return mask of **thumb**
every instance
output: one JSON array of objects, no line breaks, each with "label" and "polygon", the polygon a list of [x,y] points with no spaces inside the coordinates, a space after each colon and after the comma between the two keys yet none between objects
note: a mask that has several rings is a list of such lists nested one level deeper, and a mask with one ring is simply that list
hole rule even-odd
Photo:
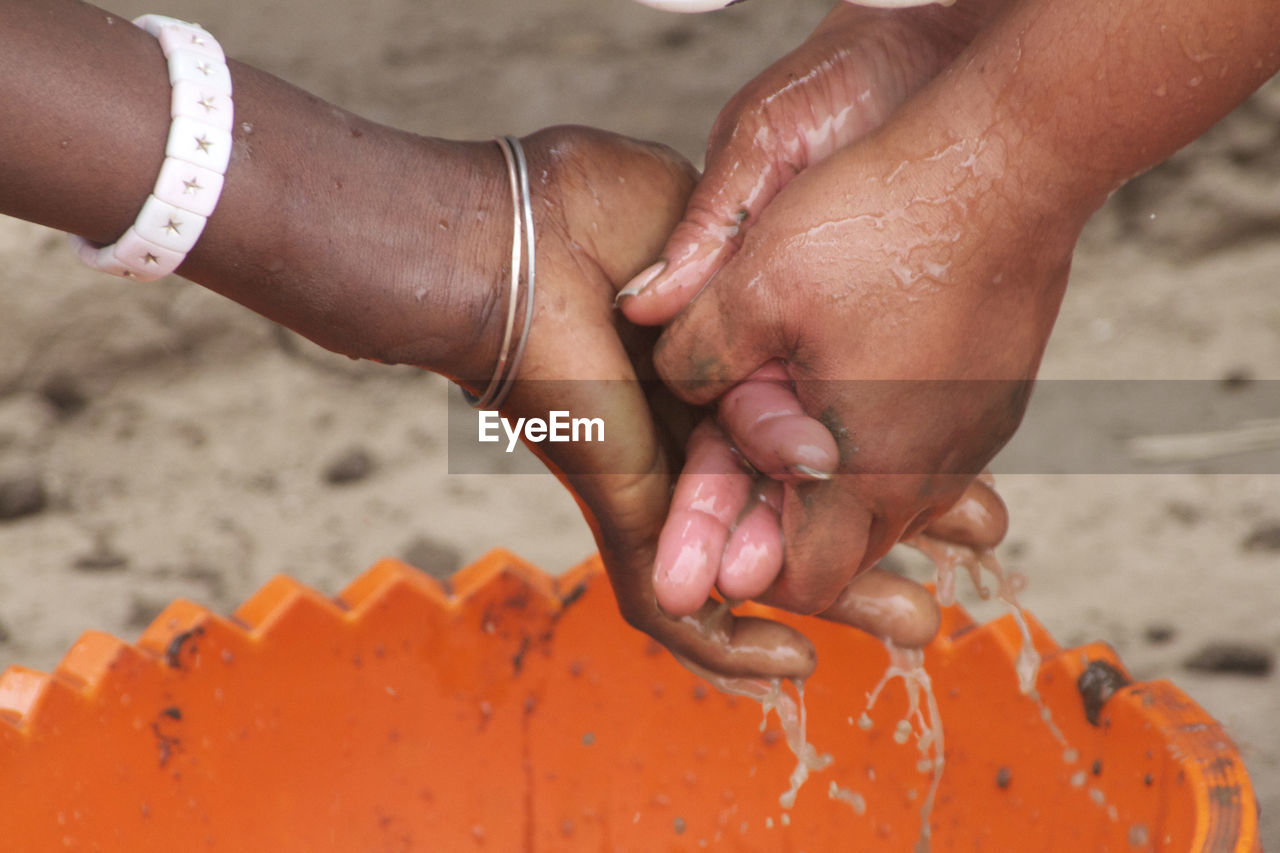
[{"label": "thumb", "polygon": [[781,355],[778,324],[768,322],[778,311],[765,302],[764,288],[735,286],[742,278],[740,262],[729,264],[714,286],[703,291],[666,329],[654,348],[654,365],[665,384],[681,399],[697,405],[708,404],[733,386],[749,377],[764,364]]},{"label": "thumb", "polygon": [[682,221],[672,230],[658,261],[634,277],[618,295],[617,305],[629,320],[640,325],[661,325],[669,322],[736,253],[748,229],[795,172],[783,155],[781,146],[769,141],[771,135],[745,132],[759,121],[743,122],[726,107],[716,125],[730,125],[728,132],[714,132],[707,154],[707,168],[689,200]]}]

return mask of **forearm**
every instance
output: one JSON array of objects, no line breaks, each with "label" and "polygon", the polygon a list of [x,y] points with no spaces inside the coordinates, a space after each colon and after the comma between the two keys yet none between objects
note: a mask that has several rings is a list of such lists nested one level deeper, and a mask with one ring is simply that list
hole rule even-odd
[{"label": "forearm", "polygon": [[[219,206],[179,272],[340,352],[390,361],[410,361],[457,375],[482,376],[491,367],[496,348],[475,343],[495,338],[481,323],[487,299],[499,283],[510,237],[508,192],[498,149],[430,141],[371,123],[333,107],[265,73],[231,61],[236,115],[232,158]],[[164,57],[156,40],[125,20],[73,0],[6,0],[0,36],[0,211],[109,244],[129,227],[156,180],[168,131],[170,93]]]},{"label": "forearm", "polygon": [[[929,5],[903,9],[876,8],[838,1],[807,40],[810,47],[820,47],[828,62],[848,61],[854,57],[865,64],[870,57],[872,66],[880,71],[872,76],[879,84],[842,92],[837,100],[855,104],[874,113],[876,124],[882,123],[909,97],[934,78],[961,52],[998,12],[1016,0],[968,0],[949,6]],[[845,78],[829,73],[828,79],[838,82]],[[846,79],[866,79],[866,73]]]},{"label": "forearm", "polygon": [[1023,0],[1002,13],[927,94],[925,109],[953,126],[955,136],[986,139],[1004,148],[1007,167],[1025,195],[1039,195],[1046,206],[1088,214],[1125,181],[1162,160],[1205,131],[1280,68],[1280,6],[1272,0],[1135,0],[1121,4],[1098,0]]}]

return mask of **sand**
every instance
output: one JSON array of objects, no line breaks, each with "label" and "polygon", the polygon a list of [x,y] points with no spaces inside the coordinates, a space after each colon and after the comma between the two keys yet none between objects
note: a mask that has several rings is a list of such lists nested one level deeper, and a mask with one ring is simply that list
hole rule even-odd
[{"label": "sand", "polygon": [[[0,523],[0,661],[50,669],[83,630],[99,628],[131,640],[168,600],[182,595],[227,613],[272,575],[284,572],[333,593],[378,557],[392,554],[443,575],[494,546],[508,546],[549,570],[563,570],[593,551],[590,536],[569,496],[548,476],[451,476],[446,472],[445,382],[415,370],[356,363],[333,356],[230,303],[177,280],[142,287],[81,270],[57,233],[5,219],[0,229],[0,503],[41,509]],[[424,133],[470,139],[564,123],[586,123],[667,142],[696,160],[716,110],[744,80],[803,36],[824,11],[825,2],[761,0],[698,19],[665,15],[622,0],[543,0],[513,8],[507,0],[371,0],[362,4],[171,2],[162,12],[205,23],[232,53],[366,116]],[[1196,461],[1170,473],[1112,473],[1100,463],[1053,473],[1051,465],[1019,464],[999,482],[1013,516],[1002,558],[1031,579],[1023,600],[1064,645],[1100,640],[1115,646],[1137,679],[1171,678],[1226,725],[1240,746],[1261,797],[1267,846],[1280,846],[1280,739],[1272,729],[1280,714],[1276,677],[1189,670],[1184,662],[1211,642],[1239,643],[1265,663],[1280,647],[1280,463],[1273,443],[1259,452]],[[1274,81],[1205,138],[1116,195],[1092,222],[1078,250],[1072,283],[1041,374],[1044,378],[1201,380],[1225,402],[1236,392],[1264,393],[1280,373],[1280,84]],[[113,10],[129,16],[157,9],[128,2]]]}]

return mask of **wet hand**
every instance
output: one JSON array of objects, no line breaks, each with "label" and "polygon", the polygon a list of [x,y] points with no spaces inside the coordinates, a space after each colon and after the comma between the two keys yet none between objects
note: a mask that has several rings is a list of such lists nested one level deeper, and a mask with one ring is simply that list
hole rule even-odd
[{"label": "wet hand", "polygon": [[[655,592],[664,612],[676,615],[690,614],[705,606],[715,590],[726,601],[754,600],[785,606],[771,590],[783,569],[782,505],[783,485],[755,471],[731,444],[725,432],[708,419],[697,427],[688,441],[688,452],[659,541],[654,573]],[[874,566],[852,578],[831,604],[817,613],[822,618],[855,627],[901,647],[920,647],[932,640],[941,618],[934,595],[913,581]],[[954,505],[928,523],[913,539],[919,546],[956,547],[978,551],[994,548],[1004,537],[1008,523],[1007,512],[988,477],[972,482]],[[744,428],[730,417],[728,428]]]},{"label": "wet hand", "polygon": [[893,544],[926,528],[952,506],[1017,426],[1064,287],[1072,248],[1083,221],[1054,215],[1006,169],[1009,148],[1003,139],[955,138],[916,117],[811,167],[780,192],[746,235],[742,247],[666,332],[655,357],[660,373],[682,398],[693,403],[711,402],[768,362],[781,361],[804,411],[816,415],[836,439],[840,472],[830,480],[788,484],[782,494],[780,524],[786,545],[784,564],[762,598],[799,612],[822,612],[837,603],[852,578],[871,567]]},{"label": "wet hand", "polygon": [[631,326],[612,309],[616,291],[655,252],[681,214],[695,173],[672,151],[581,128],[560,128],[539,133],[524,141],[532,178],[539,270],[535,312],[523,366],[503,413],[509,417],[544,416],[550,408],[605,419],[609,431],[607,443],[539,444],[530,446],[573,492],[590,523],[624,617],[678,655],[718,674],[764,677],[805,677],[815,665],[812,646],[797,631],[767,620],[737,617],[710,601],[675,615],[662,612],[655,595],[652,566],[686,437],[702,411],[675,400],[657,380],[650,363],[655,331]]},{"label": "wet hand", "polygon": [[690,198],[684,215],[655,262],[629,283],[620,300],[620,308],[634,322],[649,325],[667,323],[734,254],[771,200],[798,174],[881,127],[903,102],[940,72],[1008,0],[971,0],[954,6],[888,10],[838,4],[805,43],[761,73],[738,92],[721,111],[709,138],[705,173]]}]

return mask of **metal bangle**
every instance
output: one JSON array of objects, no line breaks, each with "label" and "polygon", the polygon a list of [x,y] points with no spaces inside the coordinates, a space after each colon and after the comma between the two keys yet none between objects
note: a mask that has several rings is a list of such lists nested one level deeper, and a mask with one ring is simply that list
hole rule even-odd
[{"label": "metal bangle", "polygon": [[[484,392],[478,396],[463,388],[463,394],[469,404],[478,409],[496,409],[504,402],[514,383],[523,357],[532,320],[536,277],[535,247],[531,197],[527,163],[520,141],[513,136],[504,136],[495,140],[502,151],[511,185],[513,206],[513,239],[510,283],[506,324],[494,373]],[[524,317],[520,335],[514,339],[514,356],[511,357],[516,314],[520,299],[520,282],[523,277],[527,282]]]},{"label": "metal bangle", "polygon": [[497,408],[505,400],[516,380],[528,340],[534,311],[536,284],[536,247],[528,166],[522,146],[518,138],[507,136],[503,138],[514,153],[517,167],[521,211],[524,222],[524,236],[526,265],[525,274],[526,286],[525,309],[522,329],[516,345],[515,353],[508,366],[506,379],[493,404]]}]

